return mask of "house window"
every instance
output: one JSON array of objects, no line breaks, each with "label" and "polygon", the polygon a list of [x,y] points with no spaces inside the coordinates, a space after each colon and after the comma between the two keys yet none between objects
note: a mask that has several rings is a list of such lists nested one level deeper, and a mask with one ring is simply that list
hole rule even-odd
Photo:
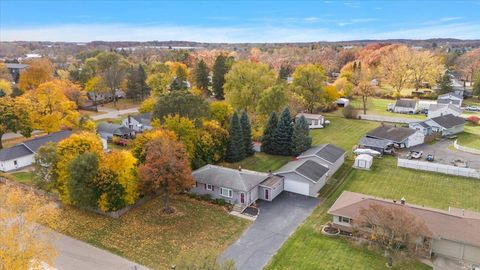
[{"label": "house window", "polygon": [[233,196],[233,191],[231,189],[225,188],[220,188],[220,195],[225,197],[232,198]]},{"label": "house window", "polygon": [[206,190],[212,191],[213,190],[213,186],[210,184],[206,184]]},{"label": "house window", "polygon": [[339,217],[339,221],[343,223],[350,223],[350,219],[346,217],[340,216]]}]

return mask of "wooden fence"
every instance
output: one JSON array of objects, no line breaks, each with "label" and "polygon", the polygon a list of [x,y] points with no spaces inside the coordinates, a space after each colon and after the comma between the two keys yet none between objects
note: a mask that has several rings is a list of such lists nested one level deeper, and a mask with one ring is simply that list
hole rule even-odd
[{"label": "wooden fence", "polygon": [[470,168],[463,168],[450,165],[436,163],[421,161],[411,160],[398,158],[397,167],[401,167],[413,169],[441,173],[451,175],[467,177],[480,179],[480,171]]}]

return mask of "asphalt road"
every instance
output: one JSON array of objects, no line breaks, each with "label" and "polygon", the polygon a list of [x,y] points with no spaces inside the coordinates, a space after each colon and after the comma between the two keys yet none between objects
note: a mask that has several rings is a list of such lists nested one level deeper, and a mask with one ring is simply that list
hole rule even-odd
[{"label": "asphalt road", "polygon": [[243,235],[223,253],[220,259],[221,261],[230,260],[235,261],[238,270],[261,270],[269,262],[271,258],[296,229],[310,214],[320,201],[316,198],[285,192],[283,192],[271,202],[258,200],[257,205],[260,210],[259,216]]}]

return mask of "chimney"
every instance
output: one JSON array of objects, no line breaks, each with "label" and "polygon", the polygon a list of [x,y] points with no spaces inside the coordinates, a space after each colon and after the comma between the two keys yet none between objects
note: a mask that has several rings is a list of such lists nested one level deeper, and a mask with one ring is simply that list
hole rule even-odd
[{"label": "chimney", "polygon": [[242,168],[239,164],[238,170],[241,171],[242,171]]},{"label": "chimney", "polygon": [[400,200],[400,203],[403,205],[405,205],[406,200],[405,199],[403,196]]},{"label": "chimney", "polygon": [[268,176],[272,176],[273,175],[271,170],[268,170]]}]

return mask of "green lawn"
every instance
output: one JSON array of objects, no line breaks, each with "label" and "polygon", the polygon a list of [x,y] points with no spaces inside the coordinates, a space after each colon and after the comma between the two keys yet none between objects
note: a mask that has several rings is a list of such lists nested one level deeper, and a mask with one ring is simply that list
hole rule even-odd
[{"label": "green lawn", "polygon": [[229,245],[237,239],[250,223],[249,221],[232,216],[222,207],[205,202],[196,200],[183,195],[171,197],[171,204],[178,211],[173,216],[165,216],[162,211],[163,203],[162,198],[156,198],[143,205],[131,210],[119,219],[115,219],[102,216],[73,207],[63,207],[58,222],[52,227],[55,230],[103,249],[108,250],[121,256],[137,262],[154,269],[169,269],[170,265],[174,264],[185,257],[191,258],[193,254],[211,254],[216,257]]},{"label": "green lawn", "polygon": [[465,132],[458,134],[458,143],[463,146],[472,147],[470,148],[480,149],[480,126],[475,126],[472,124],[469,124],[469,123],[465,125]]},{"label": "green lawn", "polygon": [[[331,220],[326,212],[343,190],[358,192],[389,199],[398,199],[403,196],[411,203],[447,210],[449,206],[464,208],[480,212],[480,197],[478,193],[480,182],[474,179],[465,178],[398,168],[396,164],[396,159],[392,157],[385,157],[375,160],[371,171],[355,170],[350,170],[351,160],[347,161],[322,191],[325,201],[315,209],[313,213],[284,245],[270,263],[266,270],[281,269],[320,269],[347,269],[386,269],[384,265],[385,261],[380,253],[363,248],[359,248],[339,238],[330,238],[319,233],[321,225]],[[422,264],[400,266],[396,269],[431,269]],[[336,179],[341,179],[342,174],[348,175],[338,187],[334,188]],[[324,190],[331,190],[330,194]]]},{"label": "green lawn", "polygon": [[317,145],[325,143],[331,143],[343,148],[345,150],[350,151],[354,145],[358,144],[359,140],[369,131],[381,125],[377,122],[375,122],[360,120],[355,120],[347,119],[342,117],[331,115],[326,115],[326,119],[330,120],[331,124],[324,128],[320,129],[311,130],[311,135],[313,139],[313,144]]},{"label": "green lawn", "polygon": [[[407,118],[418,119],[426,119],[426,116],[423,114],[403,114],[395,113],[387,111],[388,104],[394,104],[396,100],[390,99],[374,98],[370,98],[367,103],[367,114],[388,116],[391,117]],[[363,113],[363,102],[359,99],[351,99],[351,103],[355,108],[360,109],[360,112]]]},{"label": "green lawn", "polygon": [[25,172],[21,171],[23,172],[17,172],[11,173],[15,179],[17,181],[24,184],[30,185],[34,185],[35,183],[32,172]]},{"label": "green lawn", "polygon": [[292,159],[292,157],[270,155],[263,153],[255,153],[255,155],[247,158],[239,162],[233,163],[222,162],[222,163],[218,165],[237,169],[240,166],[245,169],[258,171],[263,172],[267,172],[270,170],[274,171],[278,169]]}]

